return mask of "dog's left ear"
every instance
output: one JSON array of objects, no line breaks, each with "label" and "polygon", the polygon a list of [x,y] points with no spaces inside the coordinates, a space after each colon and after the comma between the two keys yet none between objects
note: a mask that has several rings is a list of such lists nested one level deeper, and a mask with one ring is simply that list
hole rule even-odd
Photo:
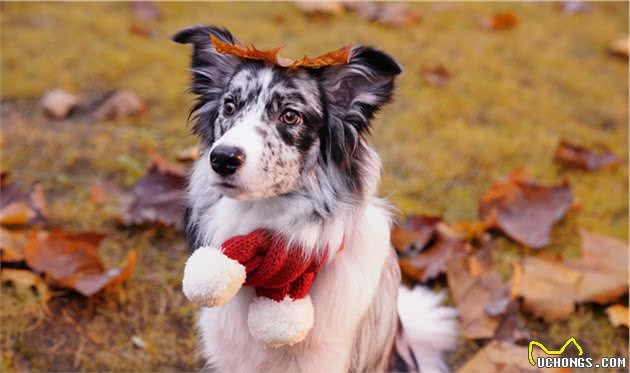
[{"label": "dog's left ear", "polygon": [[323,84],[331,109],[329,121],[331,134],[334,139],[330,145],[333,159],[339,163],[344,163],[348,150],[356,149],[361,133],[368,131],[370,122],[376,112],[386,103],[390,100],[394,86],[394,78],[402,72],[401,66],[389,55],[379,50],[364,45],[352,48],[348,64],[326,67],[322,72]]},{"label": "dog's left ear", "polygon": [[171,37],[175,42],[183,44],[193,44],[193,51],[191,61],[191,70],[193,74],[192,87],[192,92],[199,95],[204,95],[210,92],[222,90],[234,71],[241,62],[238,58],[234,56],[217,53],[212,44],[210,36],[212,36],[226,43],[233,44],[238,44],[238,40],[226,29],[214,26],[195,26],[181,30]]}]

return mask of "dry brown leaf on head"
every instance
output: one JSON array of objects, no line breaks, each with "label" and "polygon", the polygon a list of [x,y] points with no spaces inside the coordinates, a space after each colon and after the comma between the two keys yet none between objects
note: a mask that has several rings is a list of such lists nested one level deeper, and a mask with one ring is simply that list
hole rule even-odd
[{"label": "dry brown leaf on head", "polygon": [[495,14],[483,17],[480,21],[480,25],[484,30],[498,31],[511,29],[517,26],[519,22],[519,17],[513,13],[505,12],[503,13],[495,13]]},{"label": "dry brown leaf on head", "polygon": [[[493,340],[480,350],[457,371],[457,373],[568,373],[569,371],[559,368],[541,369],[531,366],[528,359],[528,350],[526,346],[520,346],[510,343],[501,341]],[[534,357],[542,356],[542,352],[534,349]]]},{"label": "dry brown leaf on head", "polygon": [[599,152],[593,152],[585,147],[573,144],[562,139],[555,151],[554,160],[566,166],[578,168],[590,171],[593,171],[612,166],[616,166],[621,163],[621,159],[615,154],[606,148],[604,148]]},{"label": "dry brown leaf on head", "polygon": [[126,265],[124,269],[107,269],[100,258],[99,246],[104,234],[90,232],[70,233],[58,229],[51,231],[32,231],[24,247],[24,252],[27,265],[35,272],[43,273],[46,280],[54,286],[75,290],[85,296],[91,296],[107,287],[126,281],[135,265],[136,255],[133,250],[129,251]]},{"label": "dry brown leaf on head", "polygon": [[7,225],[20,225],[46,222],[48,214],[47,203],[44,191],[41,185],[37,184],[30,193],[25,193],[15,184],[5,182],[0,185],[0,224]]},{"label": "dry brown leaf on head", "polygon": [[479,208],[479,214],[481,218],[489,227],[493,227],[502,231],[509,237],[526,246],[533,248],[542,248],[550,242],[551,231],[555,223],[562,219],[573,203],[573,196],[567,180],[557,186],[544,186],[537,183],[522,169],[517,169],[501,181],[494,183],[482,198]]},{"label": "dry brown leaf on head", "polygon": [[462,237],[439,218],[427,216],[411,216],[404,225],[392,228],[392,245],[404,256],[399,259],[401,270],[405,276],[415,281],[425,282],[445,272],[449,260],[463,256],[471,250],[469,246]]},{"label": "dry brown leaf on head", "polygon": [[628,242],[615,238],[582,230],[580,234],[582,239],[582,256],[578,259],[564,261],[567,267],[577,271],[583,276],[579,284],[576,296],[576,301],[581,302],[590,301],[605,304],[615,300],[628,292],[629,281],[628,276]]},{"label": "dry brown leaf on head", "polygon": [[628,307],[623,305],[619,304],[607,307],[605,311],[612,325],[616,327],[622,325],[628,327],[630,322],[629,316],[629,312]]},{"label": "dry brown leaf on head", "polygon": [[314,58],[304,57],[298,60],[294,60],[280,57],[279,52],[282,47],[279,47],[267,50],[259,50],[252,45],[248,47],[240,45],[233,45],[222,41],[211,35],[210,36],[213,46],[218,53],[233,55],[241,58],[260,61],[287,68],[298,68],[302,67],[309,68],[316,68],[344,64],[348,63],[350,57],[351,47],[346,46],[334,51],[326,53],[318,57]]},{"label": "dry brown leaf on head", "polygon": [[184,193],[186,184],[185,171],[180,165],[167,161],[157,153],[151,153],[152,162],[146,175],[135,184],[131,192],[122,199],[122,222],[127,225],[157,224],[175,227],[181,229],[183,225],[184,207]]},{"label": "dry brown leaf on head", "polygon": [[46,283],[44,281],[40,276],[30,271],[27,270],[4,268],[0,272],[0,278],[3,283],[7,282],[14,284],[17,288],[32,289],[36,290],[45,307],[51,296],[51,294]]},{"label": "dry brown leaf on head", "polygon": [[448,262],[447,277],[448,285],[459,315],[461,328],[465,337],[470,339],[489,338],[493,337],[501,320],[500,316],[504,313],[509,302],[509,289],[503,282],[492,266],[483,266],[484,271],[476,271],[474,266],[470,264],[470,258],[461,257]]}]

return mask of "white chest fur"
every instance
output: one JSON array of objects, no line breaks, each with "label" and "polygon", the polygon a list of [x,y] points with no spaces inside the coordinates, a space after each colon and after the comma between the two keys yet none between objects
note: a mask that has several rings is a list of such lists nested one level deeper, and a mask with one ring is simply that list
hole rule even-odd
[{"label": "white chest fur", "polygon": [[316,249],[327,244],[334,249],[344,240],[344,250],[333,257],[320,272],[310,292],[315,311],[315,321],[313,329],[303,342],[290,347],[266,348],[251,339],[247,326],[248,308],[254,293],[253,288],[245,287],[227,304],[218,308],[203,308],[200,313],[199,326],[205,357],[209,363],[220,371],[233,372],[316,372],[342,372],[347,370],[356,328],[372,301],[386,257],[390,254],[389,233],[390,217],[377,200],[356,212],[354,217],[340,216],[323,225],[291,221],[297,206],[287,206],[274,210],[264,204],[243,202],[222,198],[200,217],[200,227],[203,244],[217,246],[231,236],[248,233],[258,228],[278,229],[303,245],[309,245]]}]

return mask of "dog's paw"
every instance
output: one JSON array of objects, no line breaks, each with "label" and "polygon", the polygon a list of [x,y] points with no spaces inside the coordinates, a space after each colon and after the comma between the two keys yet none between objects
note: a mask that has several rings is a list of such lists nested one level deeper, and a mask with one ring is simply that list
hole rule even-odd
[{"label": "dog's paw", "polygon": [[304,340],[313,325],[314,319],[314,311],[310,296],[307,295],[305,298],[294,300],[287,296],[284,300],[280,302],[264,297],[257,297],[253,299],[249,307],[248,324],[251,336],[257,341],[271,347],[278,347],[286,345],[293,345]]},{"label": "dog's paw", "polygon": [[214,307],[223,305],[229,301],[240,289],[246,278],[246,272],[245,267],[236,261],[228,257],[219,250],[209,247],[200,247],[190,256],[185,265],[183,281],[183,292],[189,300],[199,305],[207,307]]}]

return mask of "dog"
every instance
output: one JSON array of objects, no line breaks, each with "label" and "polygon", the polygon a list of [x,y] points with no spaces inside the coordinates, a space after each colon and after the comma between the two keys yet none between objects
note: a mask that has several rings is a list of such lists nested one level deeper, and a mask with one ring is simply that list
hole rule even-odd
[{"label": "dog", "polygon": [[380,372],[388,370],[400,320],[422,373],[448,371],[441,352],[454,348],[457,328],[455,310],[441,305],[442,296],[420,287],[410,290],[400,288],[401,277],[395,254],[390,244],[391,209],[385,201],[375,197],[382,167],[377,153],[367,142],[371,121],[379,109],[391,99],[396,77],[402,72],[401,66],[385,52],[366,46],[351,47],[348,63],[317,68],[288,68],[217,52],[210,37],[232,45],[241,44],[227,29],[209,26],[194,26],[180,31],[172,37],[175,42],[192,45],[191,92],[198,96],[191,112],[193,121],[192,132],[200,138],[201,152],[191,171],[186,201],[185,234],[191,250],[205,246],[218,248],[226,239],[262,228],[273,230],[292,242],[299,243],[305,257],[319,255],[324,247],[328,248],[330,260],[317,275],[310,292],[315,312],[314,327],[301,343],[275,348],[265,347],[251,338],[247,328],[248,306],[255,295],[252,288],[244,287],[223,307],[201,309],[198,322],[203,356],[209,368],[223,372]]}]

